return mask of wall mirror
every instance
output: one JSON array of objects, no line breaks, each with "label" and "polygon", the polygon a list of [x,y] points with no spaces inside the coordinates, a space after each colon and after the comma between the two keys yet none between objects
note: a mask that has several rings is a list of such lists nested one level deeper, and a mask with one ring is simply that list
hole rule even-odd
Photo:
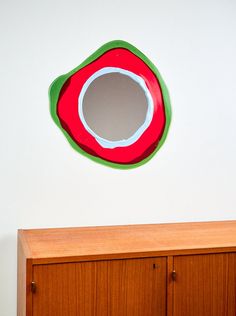
[{"label": "wall mirror", "polygon": [[131,138],[141,127],[145,123],[148,106],[147,105],[147,100],[144,91],[138,83],[128,76],[117,72],[105,74],[97,78],[91,83],[86,92],[83,99],[83,112],[84,118],[88,125],[94,133],[107,140],[112,141],[118,141]]},{"label": "wall mirror", "polygon": [[95,161],[117,168],[127,169],[139,166],[145,163],[156,153],[163,143],[167,134],[171,118],[171,110],[168,92],[163,80],[155,67],[146,56],[129,43],[121,41],[115,41],[105,44],[79,66],[67,74],[57,78],[50,87],[50,107],[52,116],[55,122],[63,132],[74,149]]}]

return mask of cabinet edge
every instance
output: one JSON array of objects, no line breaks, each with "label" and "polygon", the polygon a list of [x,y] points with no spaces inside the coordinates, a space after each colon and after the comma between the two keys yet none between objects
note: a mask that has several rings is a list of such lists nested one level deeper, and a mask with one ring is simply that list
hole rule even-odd
[{"label": "cabinet edge", "polygon": [[24,246],[25,246],[20,234],[18,232],[17,247],[17,316],[32,316],[32,295],[31,291],[30,286],[32,279],[32,259],[28,258],[27,259],[27,254],[26,250]]},{"label": "cabinet edge", "polygon": [[211,248],[189,249],[182,249],[162,251],[139,252],[135,253],[125,253],[103,254],[72,256],[51,257],[45,258],[47,257],[41,258],[32,258],[32,264],[35,265],[47,264],[66,263],[92,261],[115,260],[132,259],[156,257],[164,257],[201,254],[225,253],[236,252],[236,247],[220,247],[218,248]]}]

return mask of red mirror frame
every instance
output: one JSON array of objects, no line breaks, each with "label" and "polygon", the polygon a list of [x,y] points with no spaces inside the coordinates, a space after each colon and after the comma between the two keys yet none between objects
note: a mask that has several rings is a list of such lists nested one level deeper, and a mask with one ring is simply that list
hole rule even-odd
[{"label": "red mirror frame", "polygon": [[[124,41],[116,40],[117,41],[108,42],[96,51],[81,64],[70,72],[57,78],[51,85],[49,89],[50,107],[51,116],[56,124],[64,134],[71,145],[76,151],[93,160],[111,167],[123,169],[128,169],[138,167],[149,161],[162,146],[167,136],[171,120],[171,108],[169,94],[166,86],[159,72],[152,62],[141,52],[136,48],[130,44]],[[138,79],[148,92],[150,100],[150,110],[147,116],[145,125],[138,136],[134,139],[125,140],[123,143],[109,145],[106,141],[91,133],[82,118],[79,103],[81,92],[95,74],[105,71],[113,72],[111,71],[123,72]]]}]

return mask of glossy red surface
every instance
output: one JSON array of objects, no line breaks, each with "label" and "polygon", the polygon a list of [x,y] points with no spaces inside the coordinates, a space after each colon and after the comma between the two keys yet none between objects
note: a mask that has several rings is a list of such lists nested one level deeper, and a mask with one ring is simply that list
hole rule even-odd
[{"label": "glossy red surface", "polygon": [[[83,150],[92,155],[114,163],[123,164],[134,164],[148,157],[156,148],[162,136],[166,122],[165,111],[160,85],[155,75],[150,69],[142,60],[127,49],[120,48],[116,48],[108,51],[91,63],[78,71],[67,80],[61,91],[58,102],[57,114],[63,127],[73,139]],[[143,78],[152,96],[154,104],[154,113],[152,121],[149,126],[135,143],[126,147],[108,148],[103,148],[96,140],[84,127],[80,119],[78,112],[78,98],[82,88],[87,79],[97,71],[105,67],[118,67],[130,71]]]}]

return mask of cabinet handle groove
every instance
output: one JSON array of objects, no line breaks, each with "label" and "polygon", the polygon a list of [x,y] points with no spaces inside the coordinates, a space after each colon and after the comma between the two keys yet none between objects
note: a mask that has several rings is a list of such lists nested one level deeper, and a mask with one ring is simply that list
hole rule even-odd
[{"label": "cabinet handle groove", "polygon": [[31,291],[33,294],[36,293],[36,283],[32,281],[31,284]]},{"label": "cabinet handle groove", "polygon": [[176,281],[176,279],[177,275],[175,270],[173,270],[171,276],[172,276],[172,280],[175,281]]}]

